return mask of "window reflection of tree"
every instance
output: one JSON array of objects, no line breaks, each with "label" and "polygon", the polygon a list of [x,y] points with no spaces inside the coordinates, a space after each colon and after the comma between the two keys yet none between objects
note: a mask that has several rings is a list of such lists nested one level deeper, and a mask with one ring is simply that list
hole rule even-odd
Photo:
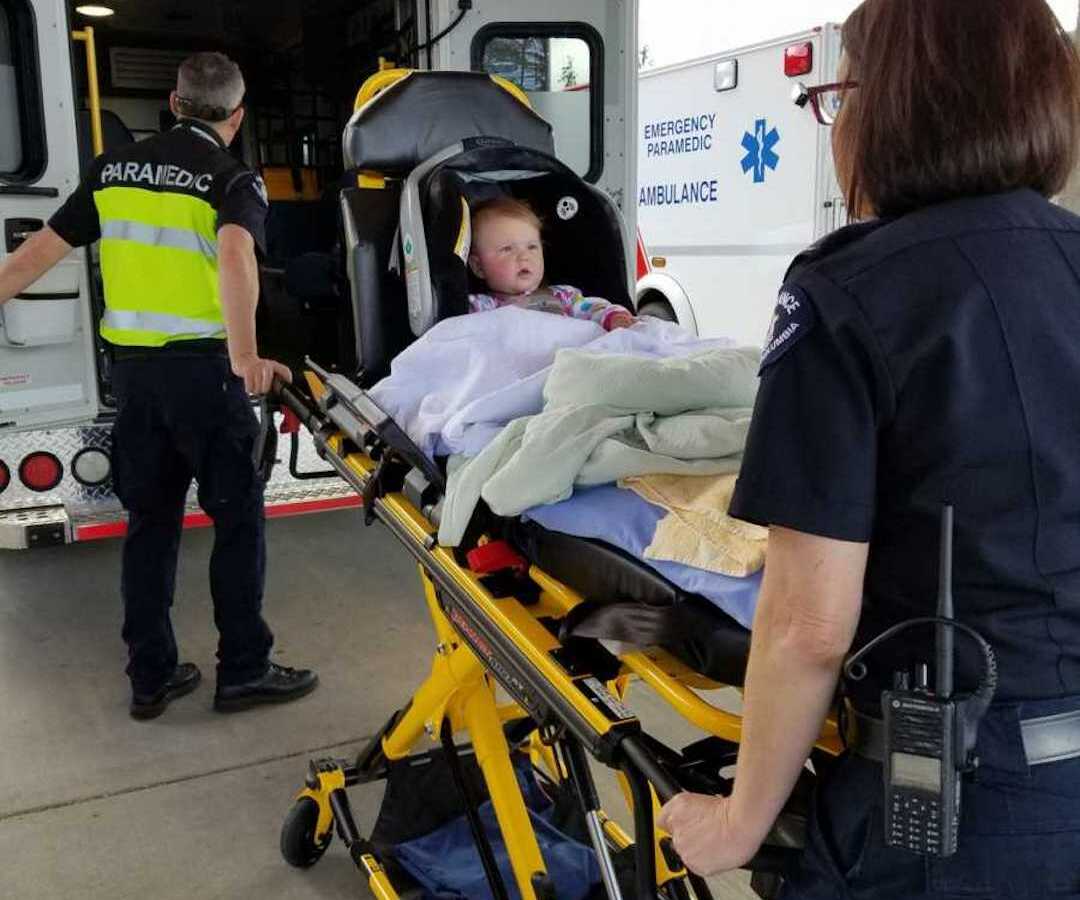
[{"label": "window reflection of tree", "polygon": [[541,37],[525,37],[521,38],[495,37],[485,45],[483,67],[486,72],[504,77],[513,82],[527,92],[550,91],[549,71],[550,39]]}]

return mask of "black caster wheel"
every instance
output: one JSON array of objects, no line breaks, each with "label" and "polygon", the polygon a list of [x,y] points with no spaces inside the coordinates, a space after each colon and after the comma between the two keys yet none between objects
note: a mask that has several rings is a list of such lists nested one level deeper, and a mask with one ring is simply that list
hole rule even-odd
[{"label": "black caster wheel", "polygon": [[283,857],[291,865],[298,868],[307,868],[315,864],[322,856],[331,842],[333,834],[332,829],[321,842],[316,842],[315,835],[319,814],[318,803],[310,797],[304,796],[295,802],[285,818],[281,831],[280,848]]}]

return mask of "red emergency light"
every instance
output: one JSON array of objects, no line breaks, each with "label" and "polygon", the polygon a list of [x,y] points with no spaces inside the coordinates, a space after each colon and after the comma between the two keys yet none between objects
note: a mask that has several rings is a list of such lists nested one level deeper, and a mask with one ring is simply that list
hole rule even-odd
[{"label": "red emergency light", "polygon": [[805,42],[786,47],[784,53],[784,67],[785,75],[789,77],[796,77],[810,74],[813,68],[813,42]]},{"label": "red emergency light", "polygon": [[63,478],[63,467],[59,459],[51,453],[40,451],[30,454],[23,459],[19,467],[19,477],[23,484],[29,489],[36,492],[46,492],[56,487]]},{"label": "red emergency light", "polygon": [[6,489],[10,482],[10,470],[6,463],[0,460],[0,494]]}]

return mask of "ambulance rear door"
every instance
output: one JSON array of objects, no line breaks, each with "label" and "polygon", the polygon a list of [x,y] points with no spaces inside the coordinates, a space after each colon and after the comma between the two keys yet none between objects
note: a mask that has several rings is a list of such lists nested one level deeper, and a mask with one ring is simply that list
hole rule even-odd
[{"label": "ambulance rear door", "polygon": [[[41,229],[80,181],[71,55],[73,48],[64,0],[0,0],[0,260],[15,250],[28,236]],[[99,411],[89,280],[84,250],[76,250],[45,276],[0,309],[0,432],[93,420]]]}]

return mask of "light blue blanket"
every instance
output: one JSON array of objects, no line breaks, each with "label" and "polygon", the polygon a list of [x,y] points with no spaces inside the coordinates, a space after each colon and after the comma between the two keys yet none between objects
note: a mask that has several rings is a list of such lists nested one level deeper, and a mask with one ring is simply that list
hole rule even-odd
[{"label": "light blue blanket", "polygon": [[536,507],[527,511],[525,517],[550,530],[603,541],[636,557],[685,591],[701,595],[748,629],[751,625],[763,574],[759,573],[749,577],[735,578],[672,562],[644,558],[644,550],[652,541],[657,524],[666,513],[629,490],[609,485],[600,487],[578,489],[570,499],[559,503]]}]

